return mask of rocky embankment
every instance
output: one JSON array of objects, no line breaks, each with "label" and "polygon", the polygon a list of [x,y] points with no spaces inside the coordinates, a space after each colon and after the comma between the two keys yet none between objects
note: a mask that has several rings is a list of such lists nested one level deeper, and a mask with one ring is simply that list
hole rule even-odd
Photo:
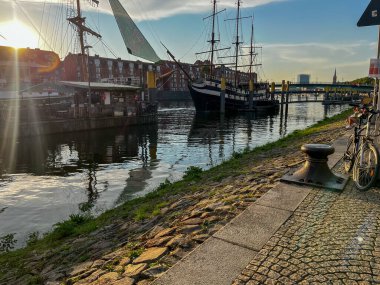
[{"label": "rocky embankment", "polygon": [[[200,174],[200,178],[189,183],[176,194],[166,196],[158,212],[148,218],[134,219],[120,217],[114,220],[108,225],[88,234],[66,240],[54,248],[30,251],[22,257],[19,264],[22,270],[10,270],[1,277],[0,284],[27,284],[32,281],[36,284],[86,284],[101,285],[134,284],[143,285],[148,284],[160,275],[240,213],[278,183],[279,179],[289,168],[299,166],[305,159],[299,147],[305,143],[330,143],[345,132],[344,121],[333,122],[300,132],[285,140],[280,144],[273,144],[272,147],[237,155],[232,159],[234,163],[220,166]],[[0,266],[6,269],[7,264],[0,262]]]}]

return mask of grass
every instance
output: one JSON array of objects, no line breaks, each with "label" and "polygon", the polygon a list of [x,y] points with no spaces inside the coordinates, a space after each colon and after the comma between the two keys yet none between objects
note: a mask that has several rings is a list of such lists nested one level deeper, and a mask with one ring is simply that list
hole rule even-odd
[{"label": "grass", "polygon": [[[126,202],[118,207],[108,211],[96,218],[86,215],[72,215],[69,220],[58,223],[54,226],[52,231],[39,239],[33,238],[33,242],[29,243],[27,247],[18,250],[0,254],[0,281],[4,278],[9,271],[16,276],[23,276],[29,274],[34,278],[33,282],[39,281],[39,277],[31,273],[24,265],[31,256],[42,254],[47,251],[51,251],[59,253],[66,250],[71,251],[70,240],[75,237],[83,236],[112,223],[118,220],[133,220],[138,222],[161,214],[161,210],[170,204],[177,194],[185,193],[189,194],[203,188],[206,183],[220,181],[227,177],[244,174],[248,172],[248,168],[243,167],[251,162],[257,155],[266,153],[267,151],[284,148],[290,145],[300,144],[300,138],[323,131],[325,126],[341,121],[349,116],[353,111],[347,111],[331,118],[323,120],[312,126],[304,130],[296,131],[279,140],[251,150],[247,149],[240,153],[234,153],[231,159],[217,166],[205,171],[197,167],[190,167],[186,172],[182,180],[174,183],[166,181],[159,186],[157,190],[150,193],[143,197]],[[131,258],[141,254],[141,248],[131,250]]]},{"label": "grass", "polygon": [[[69,220],[57,223],[54,227],[53,231],[46,237],[52,240],[59,240],[64,238],[67,237],[79,235],[82,232],[77,232],[77,229],[81,229],[81,225],[84,225],[86,229],[85,232],[90,231],[91,231],[92,227],[87,227],[92,223],[90,223],[93,219],[92,217],[88,215],[74,214],[72,216],[71,214]],[[36,240],[35,243],[37,242]]]},{"label": "grass", "polygon": [[183,177],[183,179],[190,180],[199,180],[203,171],[201,168],[193,166],[190,166],[186,171]]}]

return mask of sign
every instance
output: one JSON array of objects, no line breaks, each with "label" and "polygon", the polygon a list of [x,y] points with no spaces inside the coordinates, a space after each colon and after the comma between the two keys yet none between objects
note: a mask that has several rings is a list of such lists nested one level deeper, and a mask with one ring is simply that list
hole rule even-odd
[{"label": "sign", "polygon": [[380,59],[370,59],[369,77],[374,78],[380,78]]},{"label": "sign", "polygon": [[357,24],[358,27],[380,25],[380,1],[378,0],[371,0],[367,8],[361,17]]}]

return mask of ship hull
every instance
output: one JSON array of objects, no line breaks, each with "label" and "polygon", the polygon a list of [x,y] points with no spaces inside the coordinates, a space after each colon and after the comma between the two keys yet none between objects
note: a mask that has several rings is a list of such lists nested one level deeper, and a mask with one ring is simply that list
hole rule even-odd
[{"label": "ship hull", "polygon": [[[279,100],[272,100],[265,98],[262,96],[254,96],[252,104],[252,108],[249,107],[249,92],[238,92],[234,90],[227,88],[225,92],[225,112],[252,111],[267,111],[275,110],[279,108]],[[197,111],[206,112],[220,112],[220,103],[221,99],[220,96],[221,92],[220,85],[217,81],[213,84],[197,83],[189,83],[189,90],[195,107]]]}]

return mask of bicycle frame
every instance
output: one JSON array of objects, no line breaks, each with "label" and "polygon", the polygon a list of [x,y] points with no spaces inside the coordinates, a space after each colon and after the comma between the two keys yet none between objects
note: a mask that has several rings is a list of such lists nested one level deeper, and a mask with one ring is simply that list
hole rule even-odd
[{"label": "bicycle frame", "polygon": [[[363,166],[363,154],[364,148],[360,146],[363,146],[365,141],[368,140],[372,141],[372,139],[370,136],[371,121],[375,113],[370,113],[369,117],[368,115],[366,126],[359,131],[358,133],[359,141],[358,139],[358,143],[357,147],[355,144],[355,148],[358,147],[360,147],[360,166]],[[360,131],[361,133],[364,129],[366,130],[365,133],[364,137],[360,135]],[[362,137],[363,143],[361,144],[359,144],[360,141],[360,137]],[[357,152],[358,151],[354,152],[357,153]]]},{"label": "bicycle frame", "polygon": [[[364,137],[360,134],[362,133],[364,129],[366,129],[366,133],[365,136],[368,136],[369,134],[369,129],[367,125],[364,127],[362,127],[362,123],[363,119],[361,115],[359,118],[359,124],[354,127],[354,155],[355,157],[358,152],[361,144],[361,138]],[[369,118],[368,117],[367,123],[369,122]]]}]

